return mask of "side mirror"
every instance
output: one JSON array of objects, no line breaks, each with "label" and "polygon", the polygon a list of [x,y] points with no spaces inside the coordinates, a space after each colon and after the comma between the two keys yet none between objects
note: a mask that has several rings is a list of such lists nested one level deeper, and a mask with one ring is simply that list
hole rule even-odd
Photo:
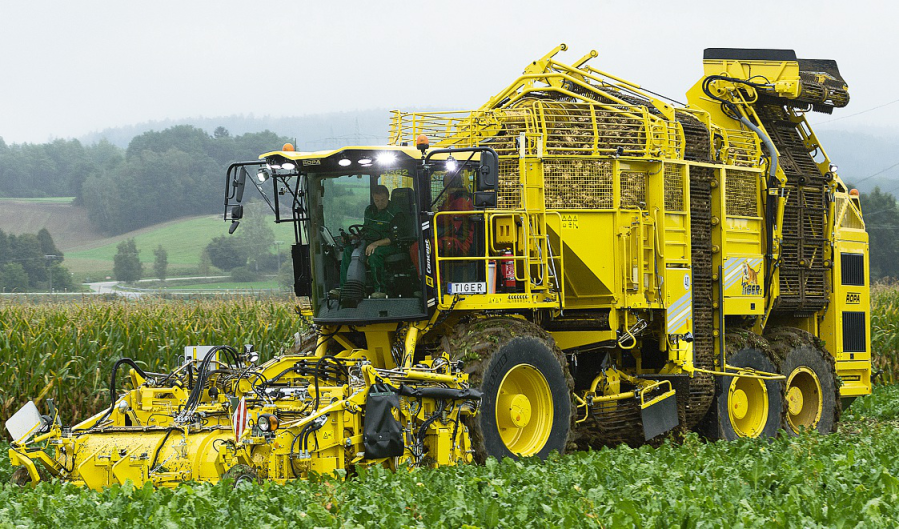
[{"label": "side mirror", "polygon": [[242,219],[243,215],[243,206],[238,204],[239,205],[231,205],[228,218],[232,220],[238,220]]},{"label": "side mirror", "polygon": [[416,178],[418,182],[418,207],[423,210],[428,209],[431,202],[431,170],[426,166],[418,166],[416,169]]},{"label": "side mirror", "polygon": [[495,192],[491,190],[492,191],[479,191],[474,193],[474,207],[479,208],[495,208],[497,204],[497,196]]},{"label": "side mirror", "polygon": [[480,154],[480,163],[478,172],[477,187],[477,191],[496,191],[498,184],[498,158],[492,150],[483,150]]},{"label": "side mirror", "polygon": [[244,191],[247,177],[248,173],[244,167],[241,167],[237,173],[232,183],[234,189],[234,193],[235,201],[239,203],[242,201]]}]

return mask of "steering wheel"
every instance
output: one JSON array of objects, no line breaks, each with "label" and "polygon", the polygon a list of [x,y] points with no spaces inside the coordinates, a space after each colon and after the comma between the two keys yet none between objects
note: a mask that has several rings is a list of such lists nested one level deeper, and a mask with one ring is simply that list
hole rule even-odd
[{"label": "steering wheel", "polygon": [[365,225],[360,224],[356,224],[348,227],[348,230],[351,235],[355,237],[360,237],[362,233],[364,226]]}]

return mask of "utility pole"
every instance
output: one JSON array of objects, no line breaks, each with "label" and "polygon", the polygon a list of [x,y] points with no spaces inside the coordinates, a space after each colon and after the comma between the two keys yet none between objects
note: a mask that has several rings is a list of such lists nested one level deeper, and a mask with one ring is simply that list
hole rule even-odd
[{"label": "utility pole", "polygon": [[54,254],[49,254],[44,256],[45,258],[50,264],[47,269],[49,278],[49,289],[51,294],[53,293],[52,274],[53,274],[52,269],[52,264],[59,256]]},{"label": "utility pole", "polygon": [[276,240],[277,241],[274,241],[277,247],[278,266],[278,270],[279,274],[281,270],[281,251],[280,249],[282,244],[284,244],[284,241],[280,241]]}]

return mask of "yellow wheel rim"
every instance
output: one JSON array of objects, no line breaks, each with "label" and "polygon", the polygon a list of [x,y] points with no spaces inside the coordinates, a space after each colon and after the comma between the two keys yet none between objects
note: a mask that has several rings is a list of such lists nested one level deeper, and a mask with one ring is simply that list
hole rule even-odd
[{"label": "yellow wheel rim", "polygon": [[823,403],[821,384],[815,373],[807,367],[798,367],[789,374],[786,385],[786,393],[788,406],[787,421],[791,429],[798,433],[801,427],[811,429],[817,426],[821,418]]},{"label": "yellow wheel rim", "polygon": [[514,454],[522,456],[536,455],[545,445],[549,438],[553,422],[553,402],[550,388],[543,374],[533,366],[526,364],[520,364],[511,369],[500,383],[496,404],[496,421],[500,436],[508,450]]},{"label": "yellow wheel rim", "polygon": [[767,390],[763,381],[758,379],[742,378],[735,377],[730,384],[728,400],[728,413],[731,424],[736,434],[742,437],[758,437],[763,431],[768,418],[768,411],[769,403]]}]

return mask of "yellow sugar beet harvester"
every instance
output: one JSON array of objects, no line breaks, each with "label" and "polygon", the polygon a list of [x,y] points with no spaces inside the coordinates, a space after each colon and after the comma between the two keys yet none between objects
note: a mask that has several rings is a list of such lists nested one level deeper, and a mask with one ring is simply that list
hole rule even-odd
[{"label": "yellow sugar beet harvester", "polygon": [[833,61],[797,59],[791,50],[707,49],[704,76],[687,94],[688,105],[676,103],[587,65],[595,51],[568,65],[555,59],[564,44],[527,66],[522,76],[475,111],[392,114],[389,144],[304,153],[289,146],[228,168],[224,217],[237,227],[246,182],[257,187],[280,221],[296,225],[292,256],[299,310],[315,330],[295,350],[260,364],[253,348],[201,347],[189,349],[184,365],[171,373],[146,373],[125,358],[116,365],[130,367],[131,390],[119,394],[113,382],[109,409],[71,428],[30,408],[18,413],[10,456],[20,482],[34,482],[52,475],[96,488],[129,480],[169,486],[185,480],[264,479],[280,481],[369,465],[441,466],[611,444],[655,442],[670,431],[695,430],[710,438],[766,437],[807,428],[832,432],[844,401],[871,392],[867,237],[858,196],[844,185],[805,118],[807,110],[829,112],[848,103],[848,90]]}]

